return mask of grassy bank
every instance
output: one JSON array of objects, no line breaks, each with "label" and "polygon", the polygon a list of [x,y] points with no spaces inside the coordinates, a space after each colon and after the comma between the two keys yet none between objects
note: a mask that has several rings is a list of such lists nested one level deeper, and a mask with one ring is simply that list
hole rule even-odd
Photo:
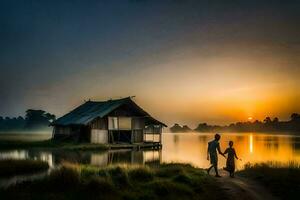
[{"label": "grassy bank", "polygon": [[145,166],[120,166],[100,168],[80,165],[73,165],[69,164],[52,172],[49,176],[41,180],[23,183],[9,188],[5,190],[0,190],[1,199],[92,199],[109,199],[113,200],[122,199],[128,199],[133,200],[137,199],[150,200],[162,199],[166,200],[170,199],[174,200],[179,199],[226,199],[226,197],[213,178],[207,175],[203,170],[194,168],[190,165],[174,164],[165,164],[155,167],[150,168]]},{"label": "grassy bank", "polygon": [[31,173],[35,173],[39,171],[47,170],[49,168],[48,163],[42,161],[30,160],[0,160],[0,178],[2,177],[6,177],[23,174]]},{"label": "grassy bank", "polygon": [[244,170],[237,173],[240,176],[252,179],[265,186],[271,193],[275,195],[281,199],[298,199],[299,195],[300,187],[300,168],[299,164],[291,163],[288,165],[283,165],[279,163],[273,163],[269,162],[271,163],[253,164],[255,165],[249,164],[246,165]]},{"label": "grassy bank", "polygon": [[39,148],[48,149],[46,148],[52,149],[57,148],[55,149],[74,150],[106,150],[107,146],[99,144],[82,143],[66,142],[59,142],[51,140],[35,141],[13,141],[9,140],[5,141],[4,140],[0,140],[0,150],[19,149],[26,149]]}]

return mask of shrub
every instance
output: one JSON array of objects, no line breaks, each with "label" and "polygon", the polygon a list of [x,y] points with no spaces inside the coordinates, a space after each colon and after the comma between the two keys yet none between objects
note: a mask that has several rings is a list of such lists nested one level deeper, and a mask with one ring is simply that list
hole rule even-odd
[{"label": "shrub", "polygon": [[111,178],[116,186],[122,188],[122,187],[126,187],[130,185],[129,183],[128,176],[125,170],[122,168],[118,166],[117,167],[111,168],[108,172]]},{"label": "shrub", "polygon": [[105,169],[100,169],[98,172],[98,176],[106,178],[110,178],[110,176],[109,172]]},{"label": "shrub", "polygon": [[109,180],[101,177],[92,177],[87,181],[86,186],[87,190],[92,192],[95,193],[99,193],[101,194],[106,193],[113,193],[115,190],[113,183]]},{"label": "shrub", "polygon": [[171,177],[175,175],[184,173],[184,171],[182,167],[180,166],[175,165],[175,166],[162,167],[158,169],[157,168],[156,174],[157,176],[162,177]]},{"label": "shrub", "polygon": [[140,168],[135,168],[130,170],[128,173],[130,180],[142,182],[145,182],[152,181],[154,177],[153,172],[147,167],[138,167]]},{"label": "shrub", "polygon": [[176,182],[185,184],[189,185],[193,185],[193,183],[194,183],[192,178],[191,177],[187,175],[182,173],[183,174],[180,174],[174,177],[173,180]]},{"label": "shrub", "polygon": [[299,164],[295,163],[291,163],[285,164],[287,163],[271,162],[264,163],[252,164],[248,163],[246,164],[244,170],[237,172],[239,175],[247,177],[255,180],[263,185],[268,189],[274,194],[283,199],[296,199],[298,196],[298,192],[300,188],[299,183],[300,175],[300,171]]},{"label": "shrub", "polygon": [[84,166],[80,168],[81,176],[86,177],[94,176],[98,174],[99,169],[95,167],[85,166]]},{"label": "shrub", "polygon": [[63,190],[66,189],[76,187],[79,185],[80,181],[80,176],[78,171],[74,169],[70,168],[62,167],[61,168],[54,170],[50,173],[49,178],[49,183],[55,188]]},{"label": "shrub", "polygon": [[186,186],[182,184],[177,184],[173,182],[166,180],[159,180],[152,182],[149,186],[151,189],[152,187],[154,191],[157,195],[162,196],[171,195],[169,194],[176,195],[192,195],[193,193],[193,191],[189,188]]}]

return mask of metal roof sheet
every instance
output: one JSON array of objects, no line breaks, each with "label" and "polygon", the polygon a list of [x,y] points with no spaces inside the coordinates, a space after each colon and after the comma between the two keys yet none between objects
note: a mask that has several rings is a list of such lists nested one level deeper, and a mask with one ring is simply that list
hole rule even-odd
[{"label": "metal roof sheet", "polygon": [[158,121],[153,118],[146,112],[132,101],[130,97],[125,98],[100,102],[88,101],[81,105],[76,108],[70,112],[54,121],[51,125],[59,125],[63,126],[72,125],[85,125],[87,124],[98,117],[102,118],[120,106],[126,103],[132,103],[136,106],[137,106],[139,110],[145,114],[145,117],[149,117],[156,121],[156,122],[166,126],[166,125]]}]

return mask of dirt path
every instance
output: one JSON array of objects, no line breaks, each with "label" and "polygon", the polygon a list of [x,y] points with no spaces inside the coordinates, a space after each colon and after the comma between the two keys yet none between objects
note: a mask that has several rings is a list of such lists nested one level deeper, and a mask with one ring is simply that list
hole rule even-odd
[{"label": "dirt path", "polygon": [[231,200],[275,200],[279,199],[273,196],[262,186],[253,181],[240,177],[236,176],[235,178],[230,178],[226,172],[227,171],[221,170],[220,171],[220,175],[223,177],[219,178],[216,178],[217,182],[218,182],[223,186],[221,186],[229,195]]}]

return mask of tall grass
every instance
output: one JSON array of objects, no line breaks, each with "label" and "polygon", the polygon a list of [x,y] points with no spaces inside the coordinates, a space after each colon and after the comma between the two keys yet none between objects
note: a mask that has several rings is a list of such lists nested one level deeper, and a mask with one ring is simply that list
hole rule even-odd
[{"label": "tall grass", "polygon": [[8,159],[4,160],[0,160],[0,177],[6,177],[16,175],[31,173],[34,173],[38,171],[46,170],[49,168],[48,163],[42,161],[32,160],[17,160]]},{"label": "tall grass", "polygon": [[300,167],[299,163],[293,162],[286,163],[274,162],[267,162],[263,163],[254,164],[246,163],[244,170],[237,173],[240,175],[252,179],[263,185],[268,189],[274,194],[280,198],[285,199],[296,199],[299,197],[300,185]]},{"label": "tall grass", "polygon": [[61,168],[52,171],[48,177],[39,181],[29,182],[9,188],[4,191],[0,191],[0,195],[14,199],[29,199],[27,195],[31,194],[30,199],[95,199],[128,199],[132,200],[139,199],[149,199],[153,200],[162,199],[170,199],[174,200],[181,199],[221,199],[226,199],[226,195],[219,187],[215,180],[207,175],[200,169],[196,169],[189,165],[172,164],[162,165],[159,167],[152,168],[145,166],[133,166],[125,165],[111,166],[100,168],[87,165],[79,165],[68,163],[64,163]]},{"label": "tall grass", "polygon": [[252,169],[272,168],[283,169],[283,168],[290,169],[299,169],[300,167],[300,162],[290,161],[286,163],[274,161],[269,161],[267,162],[257,163],[253,164],[249,163],[246,163],[244,167],[246,171],[247,170]]}]

